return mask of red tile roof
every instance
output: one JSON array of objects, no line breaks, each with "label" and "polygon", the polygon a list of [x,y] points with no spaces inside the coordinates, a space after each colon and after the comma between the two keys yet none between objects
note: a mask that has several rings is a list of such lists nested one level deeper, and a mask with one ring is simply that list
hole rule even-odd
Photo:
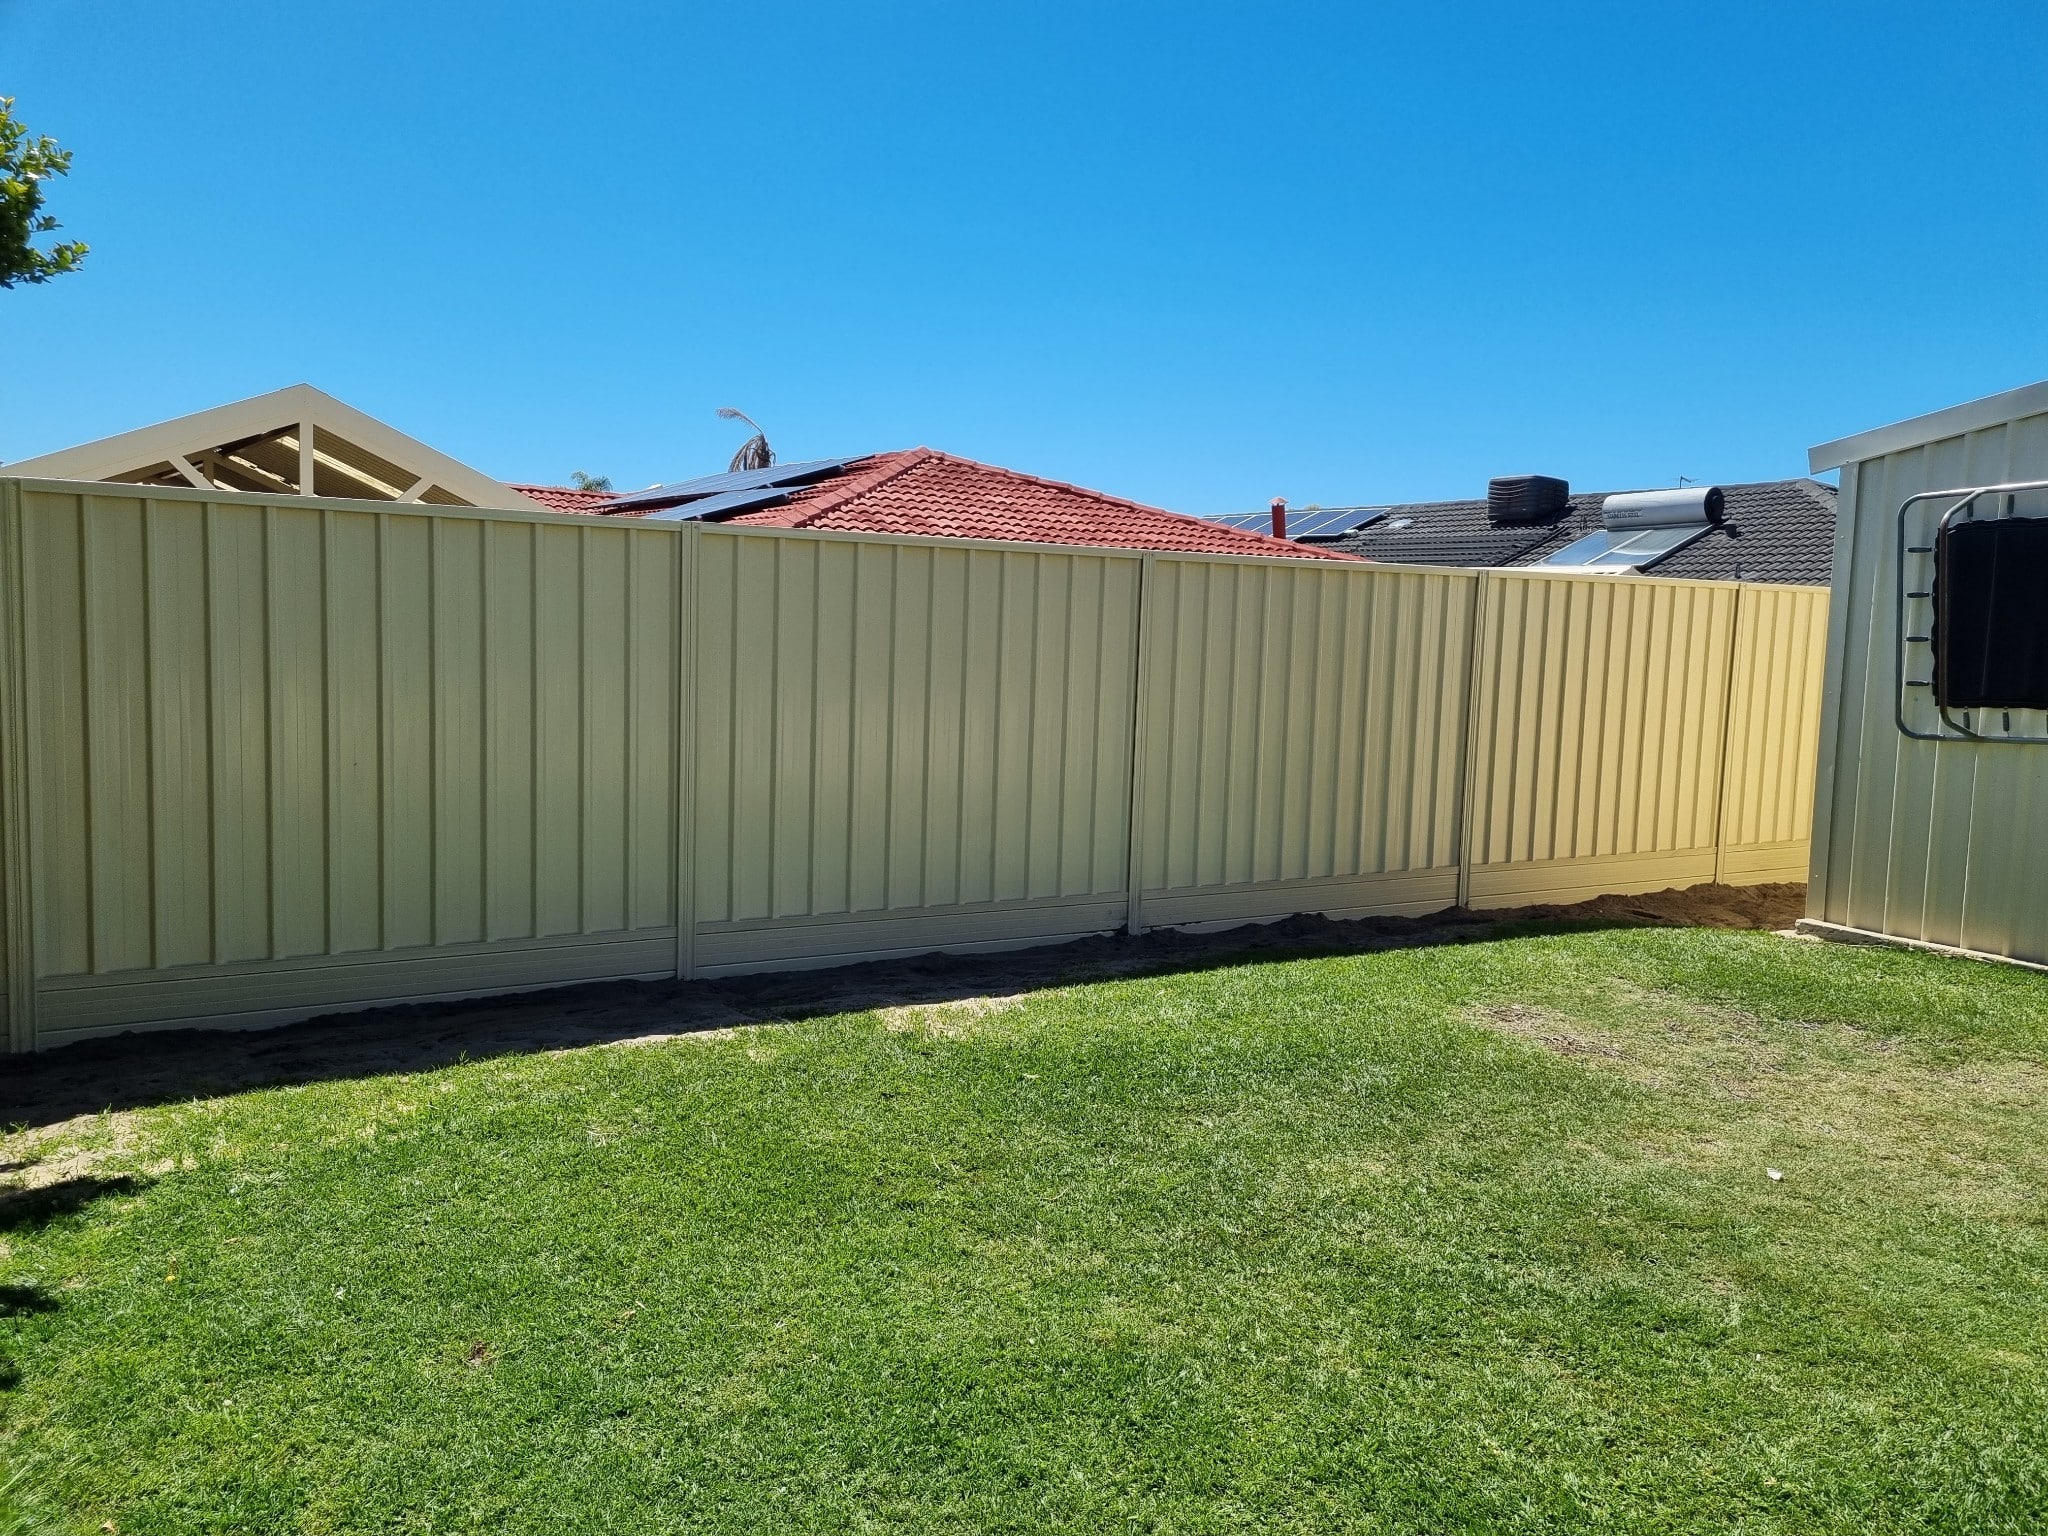
[{"label": "red tile roof", "polygon": [[921,447],[856,461],[835,477],[791,490],[788,503],[722,520],[743,525],[1103,546],[1204,553],[1346,559],[1342,554],[1169,512],[1082,488],[1002,469]]},{"label": "red tile roof", "polygon": [[[1187,552],[1348,560],[1359,557],[1215,523],[923,448],[856,459],[831,477],[787,490],[788,500],[780,505],[716,520],[741,525],[1117,547]],[[554,511],[607,515],[606,504],[616,493],[516,484],[512,488]]]},{"label": "red tile roof", "polygon": [[589,513],[601,511],[603,504],[621,493],[609,490],[583,490],[571,487],[519,484],[511,484],[510,488],[549,509],[560,512]]}]

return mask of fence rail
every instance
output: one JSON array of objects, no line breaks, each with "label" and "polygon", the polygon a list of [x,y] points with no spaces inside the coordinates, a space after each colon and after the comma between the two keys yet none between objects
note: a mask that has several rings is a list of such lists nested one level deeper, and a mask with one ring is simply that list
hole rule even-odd
[{"label": "fence rail", "polygon": [[350,1007],[617,977],[700,975],[1165,925],[1560,900],[1709,879],[1804,878],[1826,591],[892,538],[0,479],[0,902],[7,1038],[16,1051],[145,1025],[262,1025]]}]

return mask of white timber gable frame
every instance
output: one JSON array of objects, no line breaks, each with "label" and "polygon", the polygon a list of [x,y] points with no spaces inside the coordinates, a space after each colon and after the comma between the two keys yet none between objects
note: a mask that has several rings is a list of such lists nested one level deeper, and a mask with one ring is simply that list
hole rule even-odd
[{"label": "white timber gable frame", "polygon": [[206,489],[272,495],[294,495],[517,510],[531,506],[514,490],[311,386],[301,384],[5,466],[8,475]]}]

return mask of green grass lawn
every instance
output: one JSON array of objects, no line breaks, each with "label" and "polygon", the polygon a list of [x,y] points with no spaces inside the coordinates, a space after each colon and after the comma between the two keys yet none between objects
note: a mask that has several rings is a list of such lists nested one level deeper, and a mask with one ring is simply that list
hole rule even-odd
[{"label": "green grass lawn", "polygon": [[11,1197],[0,1235],[0,1527],[83,1532],[455,1531],[2043,1531],[2048,1514],[2048,981],[1991,966],[1718,931],[1531,933],[1469,946],[1302,958],[1071,986],[1005,1004],[835,1016],[653,1044],[471,1062],[430,1073],[275,1089],[110,1117],[0,1149],[109,1183],[84,1204]]}]

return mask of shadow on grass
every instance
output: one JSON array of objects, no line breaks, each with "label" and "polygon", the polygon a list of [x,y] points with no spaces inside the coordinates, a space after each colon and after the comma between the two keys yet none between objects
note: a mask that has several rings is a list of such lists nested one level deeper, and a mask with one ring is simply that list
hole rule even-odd
[{"label": "shadow on grass", "polygon": [[1082,939],[1067,944],[978,955],[944,955],[703,981],[605,982],[463,1001],[365,1010],[260,1032],[181,1030],[131,1034],[75,1044],[15,1062],[0,1079],[0,1128],[49,1125],[78,1116],[268,1087],[431,1070],[460,1062],[898,1006],[923,1005],[1143,974],[1166,974],[1311,956],[1465,944],[1547,931],[1626,926],[1788,927],[1802,910],[1803,886],[1705,887],[1572,905],[1477,913],[1456,909],[1420,918],[1383,917],[1344,921],[1311,916],[1199,935],[1170,930]]},{"label": "shadow on grass", "polygon": [[[12,1318],[52,1313],[59,1309],[59,1301],[37,1285],[0,1285],[0,1321]],[[0,1393],[10,1392],[19,1387],[23,1378],[22,1370],[10,1359],[0,1355]]]},{"label": "shadow on grass", "polygon": [[[0,1190],[0,1232],[32,1230],[79,1211],[98,1200],[110,1196],[137,1193],[145,1184],[130,1176],[107,1177],[81,1176],[31,1188]],[[29,1287],[0,1286],[0,1316],[17,1315],[26,1310],[45,1310],[26,1301]]]},{"label": "shadow on grass", "polygon": [[53,1312],[58,1309],[58,1302],[38,1285],[0,1285],[0,1318],[16,1317]]}]

